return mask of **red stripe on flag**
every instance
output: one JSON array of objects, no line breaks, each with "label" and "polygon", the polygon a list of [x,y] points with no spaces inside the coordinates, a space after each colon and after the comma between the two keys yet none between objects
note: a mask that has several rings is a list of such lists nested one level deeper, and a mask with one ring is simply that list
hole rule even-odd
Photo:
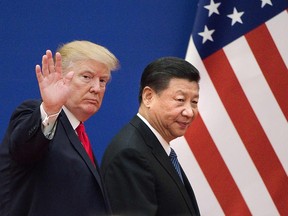
[{"label": "red stripe on flag", "polygon": [[205,126],[200,116],[198,116],[193,123],[193,124],[188,130],[185,135],[187,141],[208,182],[216,197],[226,216],[227,215],[241,215],[245,216],[252,215],[236,184],[230,172],[222,158],[210,135]]},{"label": "red stripe on flag", "polygon": [[265,24],[263,24],[257,28],[246,35],[247,41],[262,71],[283,113],[287,121],[288,119],[288,71],[284,62],[270,34]]},{"label": "red stripe on flag", "polygon": [[262,178],[264,183],[274,202],[278,210],[281,215],[288,215],[288,210],[287,206],[288,200],[288,179],[283,167],[275,153],[269,141],[249,103],[227,59],[222,49],[204,60],[204,64],[227,111],[249,154]]}]

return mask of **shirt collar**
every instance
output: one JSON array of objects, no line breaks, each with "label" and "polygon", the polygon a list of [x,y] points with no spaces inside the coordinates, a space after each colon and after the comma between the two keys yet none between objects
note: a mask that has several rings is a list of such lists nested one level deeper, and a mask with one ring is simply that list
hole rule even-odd
[{"label": "shirt collar", "polygon": [[147,120],[139,113],[137,113],[137,115],[151,130],[157,138],[158,140],[161,144],[167,154],[168,155],[169,155],[171,150],[170,147],[169,143],[167,143],[157,130],[153,128]]},{"label": "shirt collar", "polygon": [[65,106],[63,106],[63,109],[68,119],[74,130],[77,128],[80,122]]}]

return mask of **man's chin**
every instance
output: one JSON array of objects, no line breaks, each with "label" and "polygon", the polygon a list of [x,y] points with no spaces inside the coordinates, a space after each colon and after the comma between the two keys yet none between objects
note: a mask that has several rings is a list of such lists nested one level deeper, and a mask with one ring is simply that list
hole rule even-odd
[{"label": "man's chin", "polygon": [[178,131],[177,136],[178,137],[184,136],[187,130],[188,129],[182,129]]},{"label": "man's chin", "polygon": [[97,111],[101,108],[100,107],[93,105],[89,105],[85,107],[85,113],[86,113],[91,116],[97,112],[99,112]]}]

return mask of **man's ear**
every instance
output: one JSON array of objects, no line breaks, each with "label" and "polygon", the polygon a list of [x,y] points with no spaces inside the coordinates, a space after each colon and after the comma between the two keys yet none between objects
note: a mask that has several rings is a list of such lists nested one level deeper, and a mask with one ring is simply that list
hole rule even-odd
[{"label": "man's ear", "polygon": [[154,90],[147,86],[143,89],[142,94],[142,100],[144,105],[148,108],[150,107],[152,101],[155,94]]}]

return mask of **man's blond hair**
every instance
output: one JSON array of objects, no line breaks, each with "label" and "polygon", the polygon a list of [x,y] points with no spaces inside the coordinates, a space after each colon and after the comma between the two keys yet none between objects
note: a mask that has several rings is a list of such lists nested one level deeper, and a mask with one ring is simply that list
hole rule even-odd
[{"label": "man's blond hair", "polygon": [[101,63],[105,64],[110,71],[113,71],[119,68],[119,62],[117,58],[106,48],[100,45],[87,41],[73,41],[68,43],[67,43],[60,46],[56,51],[60,53],[62,57],[62,67],[65,71],[70,65],[70,64],[77,61],[94,60]]}]

